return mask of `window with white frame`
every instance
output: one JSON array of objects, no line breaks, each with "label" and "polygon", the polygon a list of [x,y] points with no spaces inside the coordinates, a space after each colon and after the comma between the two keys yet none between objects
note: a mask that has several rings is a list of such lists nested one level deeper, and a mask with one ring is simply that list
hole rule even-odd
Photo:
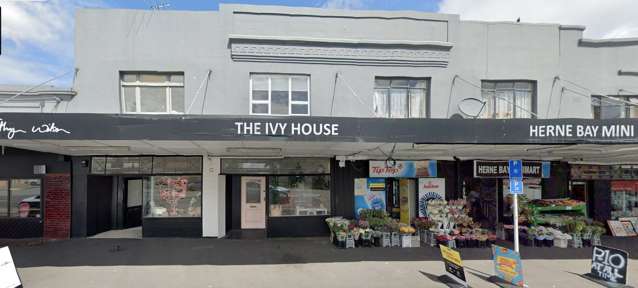
[{"label": "window with white frame", "polygon": [[375,80],[374,107],[374,112],[377,117],[394,118],[423,118],[427,117],[427,103],[426,98],[428,94],[428,80],[423,78],[398,78],[376,77]]},{"label": "window with white frame", "polygon": [[482,81],[482,97],[485,101],[485,106],[482,112],[482,118],[508,119],[513,118],[533,118],[535,98],[536,83],[532,81]]},{"label": "window with white frame", "polygon": [[267,74],[250,74],[250,114],[265,115],[310,115],[310,76],[304,75]]},{"label": "window with white frame", "polygon": [[184,84],[184,73],[137,72],[122,72],[120,81],[121,85],[122,105],[121,109],[125,113],[151,113],[156,114],[167,113],[184,113],[185,109]]}]

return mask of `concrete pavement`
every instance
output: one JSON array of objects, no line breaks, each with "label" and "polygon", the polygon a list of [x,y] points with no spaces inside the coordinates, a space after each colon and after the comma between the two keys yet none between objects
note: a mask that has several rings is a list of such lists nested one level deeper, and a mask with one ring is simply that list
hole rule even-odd
[{"label": "concrete pavement", "polygon": [[[144,266],[98,266],[41,267],[19,268],[25,287],[73,288],[78,287],[205,287],[211,288],[234,287],[270,287],[275,288],[300,287],[447,287],[430,279],[444,273],[442,261],[397,261],[385,262],[365,261],[359,262],[258,265],[196,265],[192,266],[174,265]],[[571,273],[581,274],[589,269],[589,260],[525,260],[523,264],[524,274],[529,287],[602,287]],[[492,262],[485,260],[464,261],[467,268],[466,274],[471,287],[499,287],[484,280],[492,271]],[[638,275],[638,261],[631,259],[629,275]],[[630,278],[632,286],[638,286],[638,282]]]}]

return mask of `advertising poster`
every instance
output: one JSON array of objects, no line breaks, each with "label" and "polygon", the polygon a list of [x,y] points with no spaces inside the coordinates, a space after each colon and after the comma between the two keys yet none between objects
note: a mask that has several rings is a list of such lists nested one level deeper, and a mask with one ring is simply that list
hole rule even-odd
[{"label": "advertising poster", "polygon": [[496,276],[507,282],[520,287],[524,287],[524,282],[522,270],[522,264],[520,256],[516,251],[503,247],[493,245],[492,247],[494,267]]},{"label": "advertising poster", "polygon": [[354,180],[355,182],[354,200],[355,208],[355,217],[359,219],[359,211],[362,209],[386,210],[386,204],[385,179],[381,178],[358,178]]},{"label": "advertising poster", "polygon": [[2,247],[0,250],[0,288],[13,288],[21,286],[21,282],[14,264],[10,251],[8,247]]},{"label": "advertising poster", "polygon": [[595,245],[593,249],[590,276],[597,280],[603,281],[618,286],[627,284],[627,275],[628,253],[625,251],[608,247]]},{"label": "advertising poster", "polygon": [[444,262],[446,273],[447,275],[460,284],[466,287],[468,287],[460,254],[459,252],[455,250],[443,245],[439,245],[442,257]]},{"label": "advertising poster", "polygon": [[432,177],[437,177],[437,160],[424,160],[422,161],[369,161],[369,177],[386,178],[409,178]]},{"label": "advertising poster", "polygon": [[415,210],[415,198],[417,194],[415,190],[415,179],[399,179],[400,203],[400,223],[410,224],[416,213]]},{"label": "advertising poster", "polygon": [[418,178],[418,217],[428,217],[427,210],[428,202],[432,200],[439,199],[445,199],[445,178]]}]

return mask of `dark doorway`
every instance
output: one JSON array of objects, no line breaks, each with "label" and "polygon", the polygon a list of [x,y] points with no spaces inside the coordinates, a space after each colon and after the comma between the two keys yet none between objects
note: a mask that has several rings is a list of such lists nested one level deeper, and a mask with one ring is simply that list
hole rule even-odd
[{"label": "dark doorway", "polygon": [[113,178],[109,176],[98,176],[91,175],[87,177],[87,235],[89,236],[104,232],[112,229],[112,204],[113,182]]},{"label": "dark doorway", "polygon": [[141,226],[142,212],[142,202],[144,181],[143,178],[126,178],[124,182],[125,193],[124,194],[124,228],[128,228]]}]

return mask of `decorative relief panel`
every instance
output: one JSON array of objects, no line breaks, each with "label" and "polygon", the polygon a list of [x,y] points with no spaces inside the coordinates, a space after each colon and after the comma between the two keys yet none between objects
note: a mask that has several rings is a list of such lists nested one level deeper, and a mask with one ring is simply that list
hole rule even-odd
[{"label": "decorative relief panel", "polygon": [[313,45],[292,45],[285,43],[231,43],[231,56],[233,60],[238,61],[313,63],[324,64],[366,65],[399,66],[440,67],[447,67],[450,47],[414,46],[408,46],[399,48],[395,45],[384,47],[380,45],[356,45],[361,47],[353,47],[353,45],[340,45],[333,43],[317,43]]}]

